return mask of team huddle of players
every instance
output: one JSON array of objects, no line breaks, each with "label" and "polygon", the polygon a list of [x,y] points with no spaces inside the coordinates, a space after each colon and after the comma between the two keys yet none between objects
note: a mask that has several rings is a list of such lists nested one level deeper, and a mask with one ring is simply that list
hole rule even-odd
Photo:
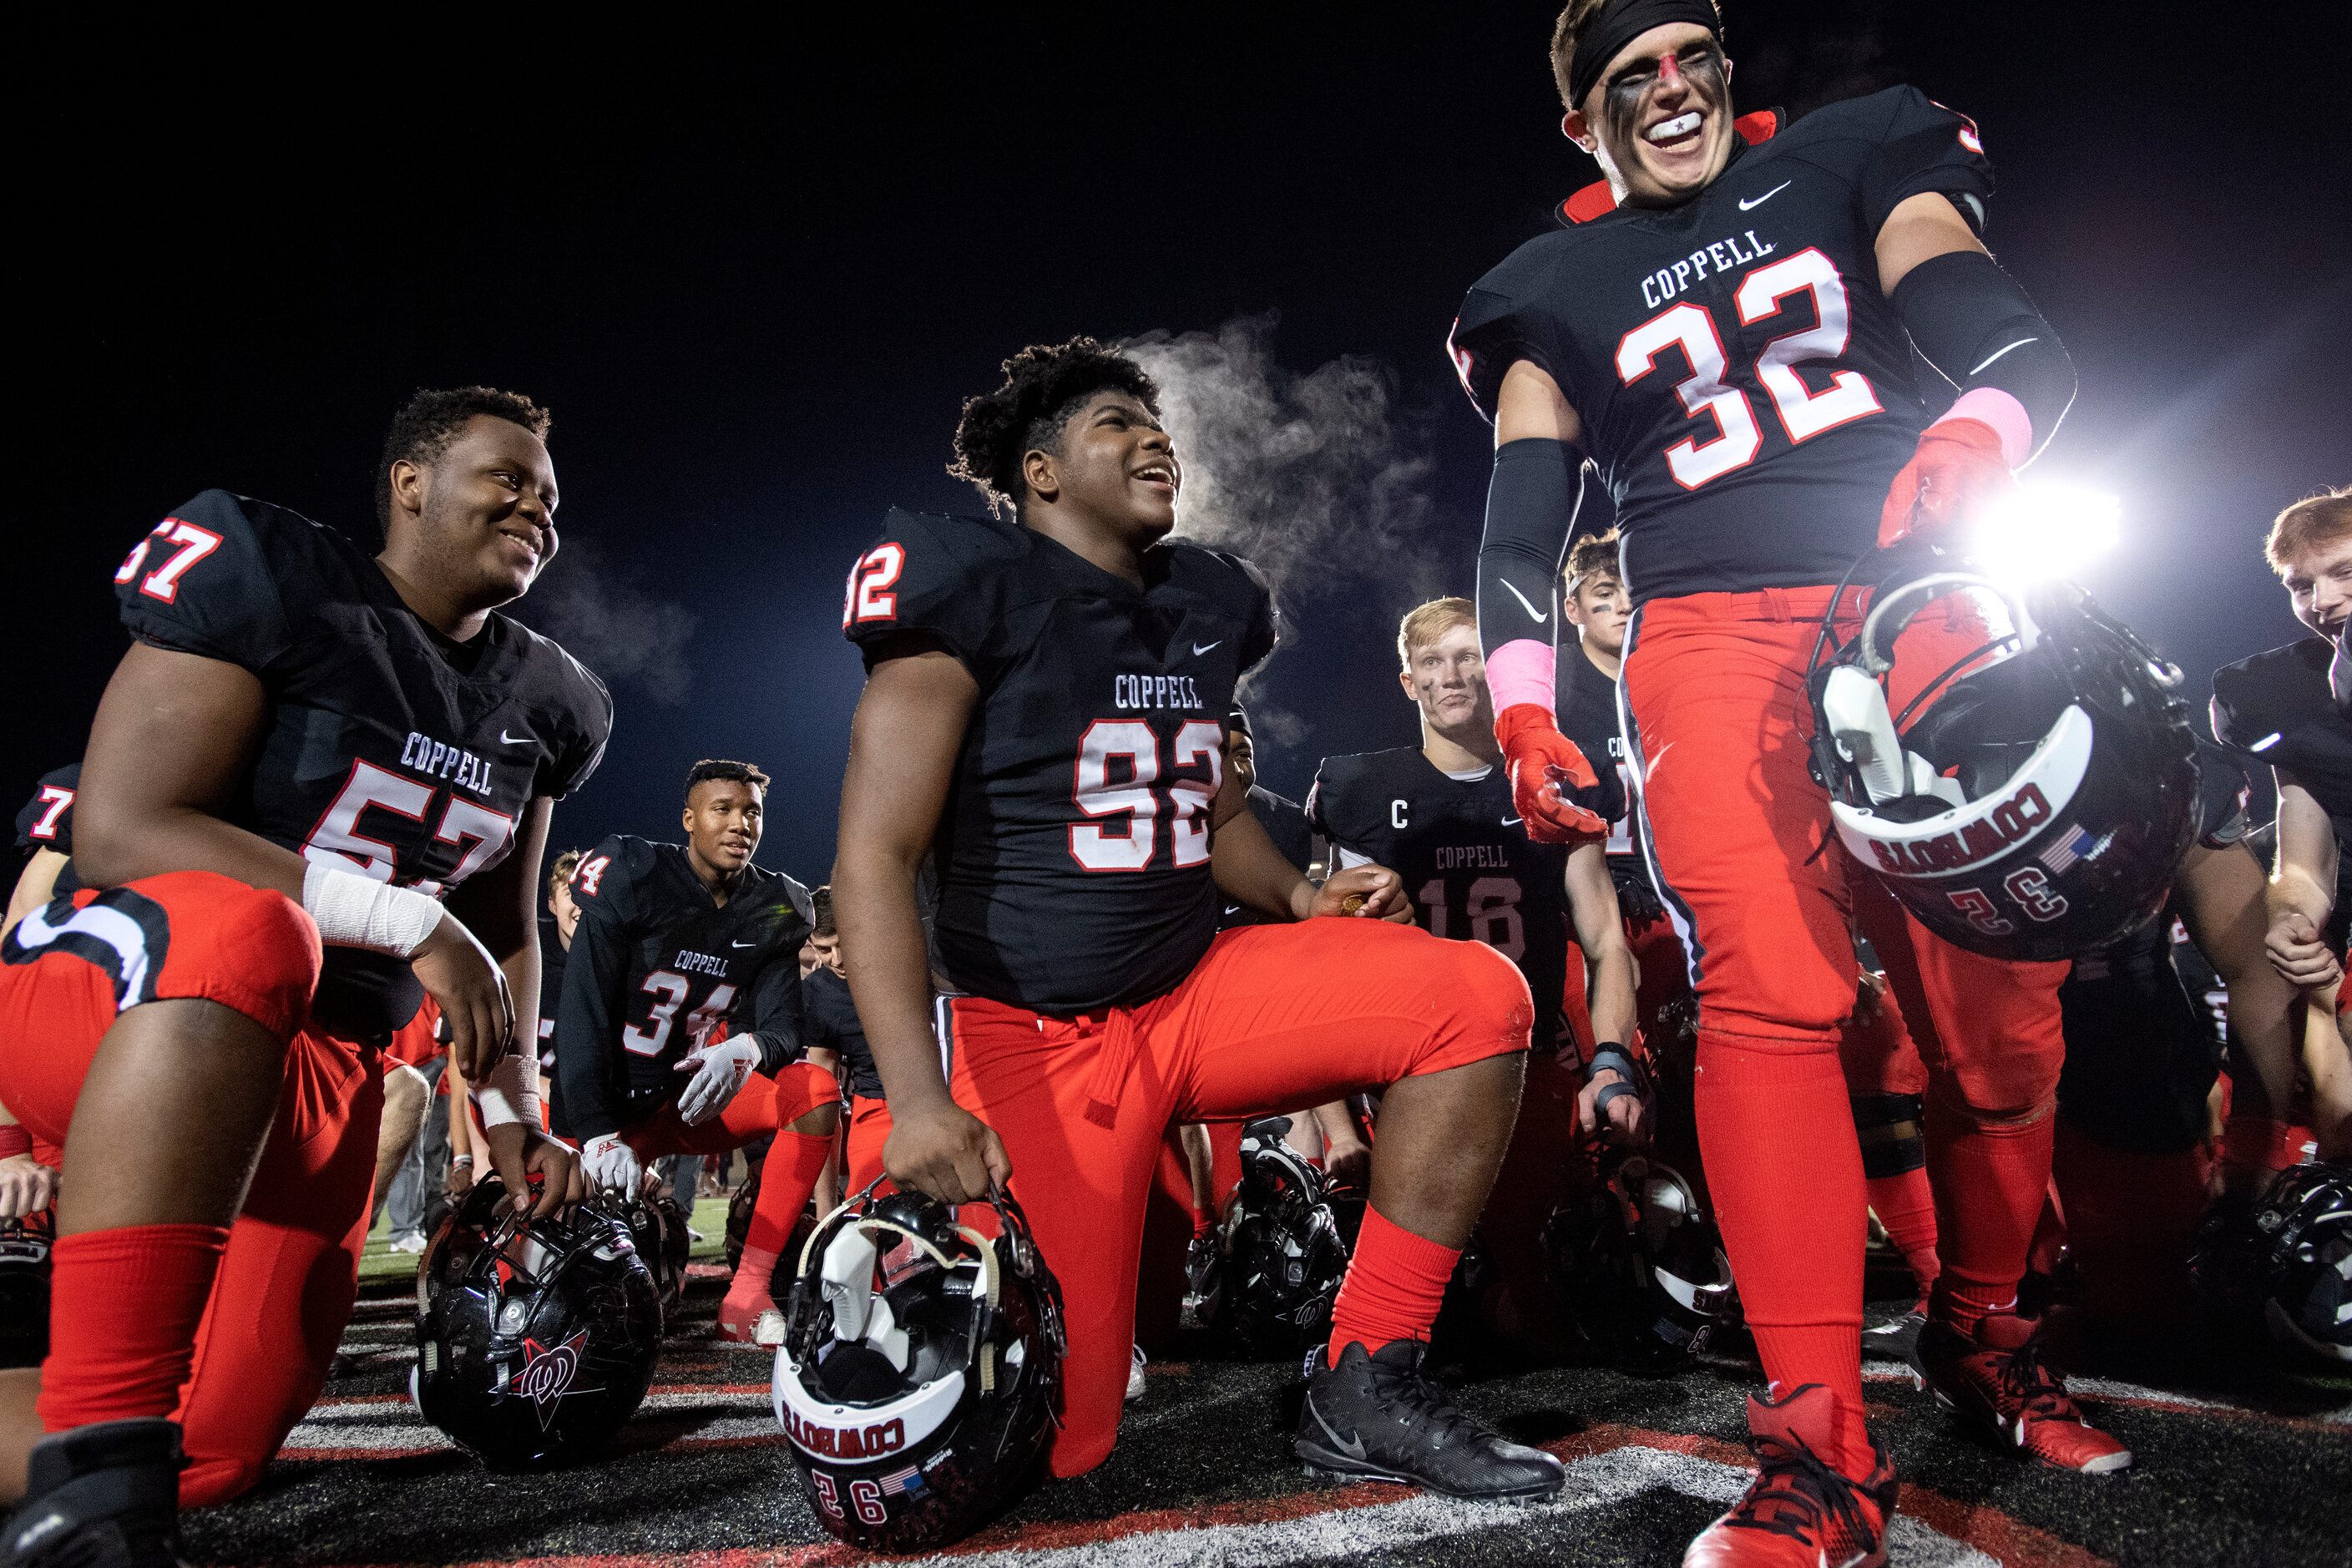
[{"label": "team huddle of players", "polygon": [[[1244,1124],[1287,1113],[1301,1156],[1359,1194],[1337,1289],[1309,1301],[1317,1341],[1291,1452],[1318,1472],[1499,1500],[1552,1496],[1564,1467],[1465,1413],[1426,1359],[1475,1238],[1493,1268],[1476,1308],[1526,1354],[1572,1352],[1580,1326],[1543,1237],[1592,1190],[1716,1218],[1731,1279],[1694,1271],[1684,1310],[1722,1316],[1733,1282],[1769,1388],[1749,1404],[1755,1480],[1689,1548],[1689,1563],[1880,1563],[1898,1484],[1862,1401],[1862,1261],[1872,1212],[1918,1277],[1919,1309],[1885,1337],[1947,1406],[2032,1461],[2096,1475],[2131,1461],[2070,1399],[2024,1282],[2064,1224],[2093,1322],[2136,1334],[2181,1316],[2216,1109],[2216,1046],[2174,973],[2169,918],[2056,957],[1994,954],[2148,868],[2229,991],[2230,1079],[2206,1272],[2252,1288],[2291,1341],[2346,1354],[2350,1081],[2335,1019],[2346,914],[2338,824],[2352,824],[2352,679],[2332,646],[2352,611],[2352,498],[2328,494],[2282,513],[2268,549],[2314,638],[2224,670],[2193,768],[2179,703],[2003,732],[2046,649],[1958,605],[1905,616],[1859,710],[1837,691],[1916,563],[1965,567],[1970,525],[2052,435],[2074,391],[2060,338],[1982,243],[1992,174],[1976,125],[1911,89],[1736,120],[1712,0],[1571,0],[1552,44],[1567,130],[1607,176],[1468,291],[1448,347],[1497,445],[1475,594],[1412,609],[1395,647],[1420,745],[1325,760],[1302,812],[1256,784],[1236,689],[1278,642],[1274,597],[1247,562],[1172,537],[1184,468],[1143,370],[1088,338],[1023,351],[961,416],[953,469],[988,498],[987,517],[891,514],[849,573],[842,629],[865,659],[828,902],[756,864],[765,776],[740,762],[696,766],[677,843],[616,836],[571,859],[549,919],[539,907],[555,805],[595,770],[614,719],[604,685],[562,648],[505,616],[559,546],[546,412],[488,388],[418,394],[395,417],[377,474],[378,546],[227,490],[205,490],[137,541],[114,577],[130,647],[105,691],[76,778],[46,782],[22,833],[72,842],[20,887],[0,963],[0,1203],[55,1210],[47,1357],[0,1379],[10,1563],[169,1563],[178,1509],[244,1491],[320,1392],[352,1300],[395,1065],[446,1049],[469,1160],[498,1178],[499,1241],[542,1227],[541,1249],[427,1254],[430,1290],[504,1289],[587,1234],[577,1223],[664,1156],[769,1143],[720,1332],[777,1343],[777,1405],[821,1522],[856,1542],[914,1545],[966,1532],[1043,1467],[1066,1478],[1109,1454],[1130,1380],[1147,1211],[1163,1169],[1185,1173],[1198,1218],[1182,1293],[1196,1320],[1257,1287],[1217,1239]],[[2066,830],[1994,887],[1923,902],[1904,869],[2000,853],[2069,808],[2040,784],[2127,732],[2166,747],[2163,819]],[[544,1432],[592,1346],[586,1330],[471,1367],[482,1401],[529,1401]],[[824,1220],[793,1290],[775,1272],[843,1142],[853,1204]],[[2281,803],[2267,878],[2241,815],[2244,764],[2273,768]],[[1617,530],[1570,545],[1588,475],[1611,490]],[[2069,600],[2062,614],[2100,647],[2137,647]],[[1947,816],[2000,806],[2005,825],[1934,838]],[[1932,764],[1928,731],[1989,763]],[[2291,1231],[2297,1294],[2263,1245]],[[802,978],[801,948],[821,934],[840,955]],[[1958,389],[1935,415],[1917,357]],[[1645,1143],[1683,1169],[1629,1175]]]}]

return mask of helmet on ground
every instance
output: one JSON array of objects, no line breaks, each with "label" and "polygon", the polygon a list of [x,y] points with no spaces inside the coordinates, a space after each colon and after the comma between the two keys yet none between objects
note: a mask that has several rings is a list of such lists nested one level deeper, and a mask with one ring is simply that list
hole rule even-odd
[{"label": "helmet on ground", "polygon": [[1603,1152],[1598,1181],[1555,1209],[1545,1226],[1543,1239],[1549,1270],[1580,1331],[1604,1357],[1645,1371],[1680,1367],[1704,1349],[1717,1330],[1738,1323],[1738,1305],[1721,1237],[1685,1179],[1669,1166],[1637,1153],[1612,1150]]},{"label": "helmet on ground", "polygon": [[418,1274],[418,1361],[412,1394],[425,1417],[490,1468],[506,1471],[546,1468],[588,1457],[602,1449],[636,1410],[650,1384],[660,1342],[661,1312],[656,1283],[622,1216],[595,1198],[576,1206],[569,1215],[530,1221],[498,1213],[503,1186],[488,1177],[477,1184],[427,1246]]},{"label": "helmet on ground", "polygon": [[1328,1340],[1332,1308],[1350,1255],[1321,1171],[1286,1142],[1291,1119],[1275,1115],[1245,1125],[1240,1147],[1242,1174],[1227,1225],[1227,1316],[1233,1334],[1244,1348],[1259,1355],[1294,1356]]},{"label": "helmet on ground", "polygon": [[0,1222],[0,1367],[37,1367],[46,1357],[48,1341],[53,1211],[46,1210],[21,1219]]},{"label": "helmet on ground", "polygon": [[687,1215],[666,1189],[649,1196],[640,1194],[619,1206],[638,1255],[646,1261],[656,1286],[666,1325],[675,1317],[683,1297],[691,1243]]},{"label": "helmet on ground", "polygon": [[[1878,589],[1859,634],[1811,669],[1813,773],[1832,794],[1831,812],[1840,842],[1931,931],[1964,949],[2007,961],[2069,958],[2109,944],[2158,912],[2198,828],[2200,788],[2189,710],[2175,693],[2182,676],[2069,584],[2053,583],[2017,594],[1969,571],[1912,571]],[[1932,607],[1978,646],[1949,668],[1916,668],[1922,657],[1897,647],[1903,632]],[[1895,686],[1917,694],[1891,714],[1886,686],[1900,657],[1911,666]]]},{"label": "helmet on ground", "polygon": [[2277,1342],[2335,1362],[2352,1362],[2352,1163],[2307,1161],[2282,1172],[2254,1213],[2254,1226],[2267,1244],[2263,1305],[2264,1323]]},{"label": "helmet on ground", "polygon": [[834,1537],[867,1551],[906,1552],[931,1550],[966,1537],[1020,1493],[1039,1470],[1053,1427],[1065,1346],[1060,1292],[1013,1199],[996,1197],[992,1237],[919,1193],[874,1196],[870,1188],[820,1222],[802,1249],[772,1373],[772,1402],[816,1519]]}]

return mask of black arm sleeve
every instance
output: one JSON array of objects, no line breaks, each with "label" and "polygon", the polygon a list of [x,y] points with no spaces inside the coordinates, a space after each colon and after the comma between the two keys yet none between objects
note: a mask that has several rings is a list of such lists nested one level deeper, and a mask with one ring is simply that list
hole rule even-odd
[{"label": "black arm sleeve", "polygon": [[1891,300],[1922,356],[1963,390],[1991,386],[2016,398],[2030,417],[2036,450],[2048,441],[2073,400],[2077,386],[2074,368],[2060,340],[2021,286],[1983,252],[1964,249],[1932,258],[1912,268],[1895,287]]},{"label": "black arm sleeve", "polygon": [[798,942],[765,965],[752,986],[747,1026],[758,1042],[761,1054],[759,1071],[772,1075],[803,1056],[806,1046],[802,983],[796,957]]},{"label": "black arm sleeve", "polygon": [[581,920],[568,954],[554,1038],[558,1103],[562,1109],[566,1134],[579,1142],[619,1131],[621,1111],[628,1098],[628,1067],[620,1037],[623,997],[628,969],[628,931],[625,912],[607,898],[581,900]]},{"label": "black arm sleeve", "polygon": [[1557,624],[1553,604],[1557,578],[1571,536],[1581,497],[1582,454],[1570,443],[1549,438],[1524,438],[1505,443],[1496,451],[1477,561],[1477,603],[1481,647],[1487,657],[1511,642],[1531,639],[1551,647]]}]

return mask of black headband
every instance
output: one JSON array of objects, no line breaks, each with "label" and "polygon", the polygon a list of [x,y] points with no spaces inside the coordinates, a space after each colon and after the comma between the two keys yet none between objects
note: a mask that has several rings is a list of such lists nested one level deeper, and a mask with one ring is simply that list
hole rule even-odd
[{"label": "black headband", "polygon": [[1612,0],[1580,38],[1571,58],[1570,75],[1570,110],[1580,110],[1589,93],[1616,55],[1637,37],[1654,27],[1678,22],[1693,23],[1719,37],[1719,18],[1710,0]]}]

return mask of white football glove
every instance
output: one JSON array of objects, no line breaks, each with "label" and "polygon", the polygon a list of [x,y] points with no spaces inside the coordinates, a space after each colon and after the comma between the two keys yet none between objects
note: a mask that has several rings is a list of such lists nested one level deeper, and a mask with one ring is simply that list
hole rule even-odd
[{"label": "white football glove", "polygon": [[589,1139],[582,1147],[582,1161],[591,1187],[633,1194],[642,1177],[642,1166],[636,1153],[616,1131]]},{"label": "white football glove", "polygon": [[719,1116],[739,1092],[760,1060],[760,1050],[755,1037],[740,1036],[690,1050],[677,1065],[675,1071],[695,1074],[679,1094],[677,1107],[681,1118],[688,1125],[699,1125]]}]

